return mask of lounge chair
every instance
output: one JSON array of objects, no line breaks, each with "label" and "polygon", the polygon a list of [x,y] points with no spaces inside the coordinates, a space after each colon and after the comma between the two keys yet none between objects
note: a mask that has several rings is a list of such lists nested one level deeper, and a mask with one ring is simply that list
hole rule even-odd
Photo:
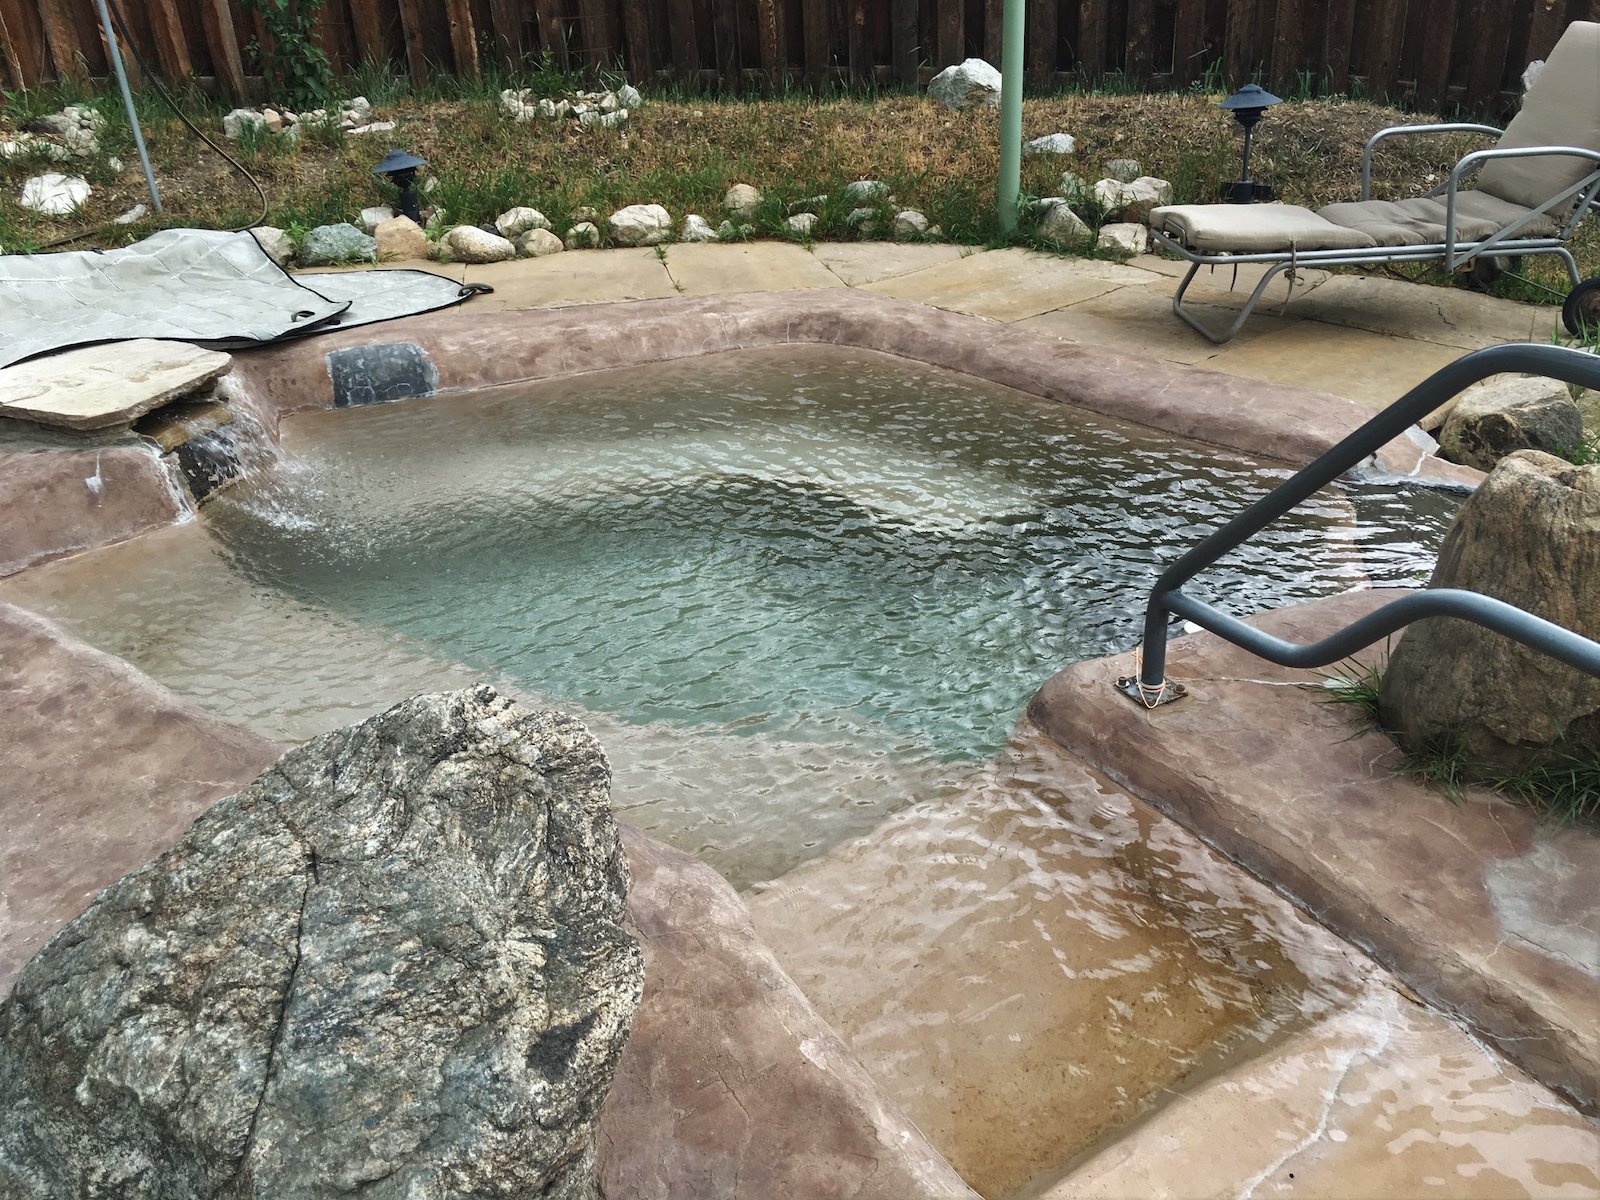
[{"label": "lounge chair", "polygon": [[[1567,243],[1600,191],[1600,22],[1574,22],[1566,29],[1525,98],[1523,107],[1504,132],[1485,125],[1456,123],[1400,126],[1382,130],[1367,141],[1363,154],[1361,201],[1329,205],[1315,212],[1298,206],[1213,204],[1157,207],[1150,215],[1153,240],[1192,264],[1174,296],[1173,313],[1213,342],[1224,343],[1240,330],[1274,277],[1293,268],[1441,261],[1448,272],[1472,264],[1481,275],[1495,274],[1496,260],[1551,253],[1562,259],[1572,282],[1562,315],[1574,335],[1585,325],[1600,326],[1600,277],[1584,281]],[[1423,197],[1395,202],[1370,200],[1372,155],[1379,142],[1394,136],[1461,132],[1487,134],[1499,139],[1493,148],[1469,153],[1458,162],[1446,181]],[[1201,266],[1233,266],[1265,263],[1268,268],[1232,324],[1220,332],[1201,322],[1183,303],[1186,291]],[[1464,179],[1476,170],[1473,188],[1462,187]]]}]

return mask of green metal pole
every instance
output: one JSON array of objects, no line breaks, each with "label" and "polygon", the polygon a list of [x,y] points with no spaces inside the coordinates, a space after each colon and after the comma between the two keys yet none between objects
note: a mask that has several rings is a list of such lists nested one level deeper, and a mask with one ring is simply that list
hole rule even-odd
[{"label": "green metal pole", "polygon": [[1011,236],[1017,229],[1017,202],[1020,191],[1021,124],[1025,16],[1026,0],[1004,0],[1001,74],[1000,149],[998,195],[998,220],[1002,234]]}]

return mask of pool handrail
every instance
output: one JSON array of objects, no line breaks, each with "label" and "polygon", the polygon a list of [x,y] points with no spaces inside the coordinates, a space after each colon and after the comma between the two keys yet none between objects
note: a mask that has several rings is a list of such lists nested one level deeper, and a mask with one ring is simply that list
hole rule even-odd
[{"label": "pool handrail", "polygon": [[1182,591],[1183,584],[1405,431],[1417,421],[1472,384],[1508,372],[1533,374],[1600,391],[1600,355],[1554,344],[1509,343],[1475,351],[1440,369],[1268,494],[1193,546],[1159,575],[1146,606],[1140,671],[1118,685],[1150,709],[1184,695],[1182,685],[1168,682],[1165,672],[1169,613],[1189,621],[1271,662],[1300,669],[1327,666],[1421,618],[1450,615],[1487,627],[1595,677],[1600,677],[1600,644],[1497,598],[1464,589],[1425,588],[1389,603],[1326,638],[1305,645],[1272,636]]}]

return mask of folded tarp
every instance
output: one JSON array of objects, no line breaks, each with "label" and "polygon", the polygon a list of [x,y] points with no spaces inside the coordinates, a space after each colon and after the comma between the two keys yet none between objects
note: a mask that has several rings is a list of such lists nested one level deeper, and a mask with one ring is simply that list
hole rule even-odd
[{"label": "folded tarp", "polygon": [[0,255],[0,367],[73,346],[139,338],[178,340],[218,349],[236,349],[333,329],[340,329],[448,307],[483,289],[418,270],[367,271],[292,277],[275,264],[250,234],[178,229],[163,231],[123,249],[30,255]]}]

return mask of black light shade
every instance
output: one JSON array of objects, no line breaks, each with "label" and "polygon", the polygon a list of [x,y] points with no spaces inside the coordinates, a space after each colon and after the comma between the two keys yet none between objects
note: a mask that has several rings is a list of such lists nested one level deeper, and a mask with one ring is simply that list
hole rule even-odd
[{"label": "black light shade", "polygon": [[1252,109],[1259,110],[1282,103],[1282,99],[1266,91],[1257,84],[1251,83],[1243,86],[1236,92],[1219,103],[1219,107],[1230,111]]},{"label": "black light shade", "polygon": [[1225,201],[1244,204],[1275,199],[1275,193],[1268,185],[1252,182],[1250,178],[1250,158],[1253,127],[1257,124],[1268,107],[1282,103],[1282,99],[1266,91],[1257,84],[1251,83],[1243,86],[1236,92],[1219,103],[1220,108],[1231,111],[1236,121],[1245,130],[1241,180],[1222,185],[1221,198]]},{"label": "black light shade", "polygon": [[374,175],[390,175],[409,170],[413,171],[427,164],[427,160],[420,158],[400,149],[391,149],[385,157],[373,170]]},{"label": "black light shade", "polygon": [[426,165],[427,161],[400,149],[391,149],[385,157],[373,170],[373,174],[386,178],[399,189],[399,207],[401,214],[421,224],[420,200],[413,186],[416,172],[421,167]]}]

